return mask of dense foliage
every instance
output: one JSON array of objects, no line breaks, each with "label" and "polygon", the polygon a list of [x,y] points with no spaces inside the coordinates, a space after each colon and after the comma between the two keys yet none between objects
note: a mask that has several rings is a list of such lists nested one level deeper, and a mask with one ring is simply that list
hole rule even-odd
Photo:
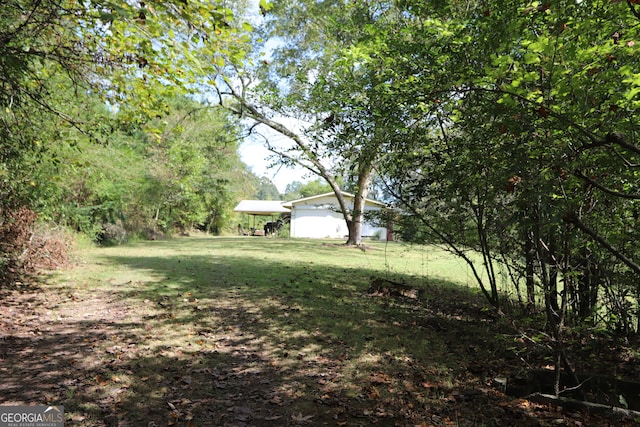
[{"label": "dense foliage", "polygon": [[[124,238],[126,232],[148,236],[153,232],[170,232],[174,230],[187,230],[196,226],[218,234],[222,230],[238,197],[242,197],[245,188],[250,191],[253,178],[241,162],[237,153],[239,130],[223,111],[210,109],[186,98],[169,100],[169,113],[151,121],[144,127],[133,127],[118,119],[119,115],[104,111],[105,118],[113,127],[103,141],[96,143],[76,131],[40,155],[41,165],[33,170],[41,175],[33,187],[42,194],[35,202],[41,215],[58,224],[65,225],[96,238],[116,241]],[[160,135],[154,131],[159,127],[165,129]]]},{"label": "dense foliage", "polygon": [[250,26],[236,19],[245,2],[177,2],[158,0],[135,2],[52,0],[11,0],[4,3],[0,15],[0,224],[5,241],[0,249],[0,269],[16,269],[35,225],[35,218],[75,229],[97,240],[119,242],[132,233],[157,237],[156,233],[185,229],[197,225],[211,232],[221,232],[237,199],[252,192],[256,179],[239,160],[236,148],[242,133],[236,121],[226,113],[193,100],[197,82],[210,75],[196,57],[194,52],[205,52],[220,64],[242,60]]},{"label": "dense foliage", "polygon": [[[638,156],[637,111],[640,80],[634,70],[638,70],[638,14],[632,2],[533,2],[522,6],[504,0],[476,5],[441,7],[418,1],[403,1],[402,6],[406,12],[398,27],[379,29],[386,41],[384,55],[395,59],[394,77],[387,82],[390,103],[401,105],[408,124],[395,142],[393,153],[385,164],[389,185],[408,215],[402,230],[406,239],[442,243],[469,261],[489,302],[500,309],[504,304],[500,290],[512,283],[523,306],[544,308],[547,319],[558,333],[565,325],[605,325],[626,334],[638,330],[638,278],[637,225],[637,170]],[[482,263],[474,263],[468,250],[481,251]]]}]

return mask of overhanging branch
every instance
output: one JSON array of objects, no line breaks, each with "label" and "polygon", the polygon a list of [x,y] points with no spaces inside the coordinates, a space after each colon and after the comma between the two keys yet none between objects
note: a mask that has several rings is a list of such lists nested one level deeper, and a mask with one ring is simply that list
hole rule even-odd
[{"label": "overhanging branch", "polygon": [[267,150],[284,159],[288,160],[297,165],[307,170],[316,175],[321,175],[319,171],[303,161],[302,160],[276,148],[270,144],[268,138],[260,132],[255,131],[255,127],[263,123],[257,122],[249,128],[249,134],[258,135],[264,139]]},{"label": "overhanging branch", "polygon": [[600,190],[609,195],[620,198],[634,200],[640,200],[640,194],[633,194],[620,192],[609,188],[600,183],[593,179],[585,175],[579,171],[574,172],[574,176],[584,181],[590,185]]},{"label": "overhanging branch", "polygon": [[621,252],[595,231],[582,222],[582,220],[574,213],[569,213],[563,217],[563,220],[575,226],[580,230],[592,238],[614,256],[630,268],[637,274],[640,274],[640,266]]}]

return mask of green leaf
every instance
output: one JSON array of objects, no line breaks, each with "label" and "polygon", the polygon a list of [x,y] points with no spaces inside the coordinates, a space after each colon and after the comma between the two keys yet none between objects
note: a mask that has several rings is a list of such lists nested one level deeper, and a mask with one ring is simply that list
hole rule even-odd
[{"label": "green leaf", "polygon": [[528,50],[534,53],[541,53],[545,51],[547,45],[546,41],[539,40],[537,41],[532,43],[527,46]]},{"label": "green leaf", "polygon": [[266,0],[260,0],[259,4],[260,8],[266,12],[270,11],[272,8],[273,6],[274,5]]},{"label": "green leaf", "polygon": [[528,65],[540,63],[540,57],[537,55],[533,53],[525,53],[523,57],[524,63]]},{"label": "green leaf", "polygon": [[634,87],[625,93],[625,98],[630,101],[634,99],[640,92],[640,87]]}]

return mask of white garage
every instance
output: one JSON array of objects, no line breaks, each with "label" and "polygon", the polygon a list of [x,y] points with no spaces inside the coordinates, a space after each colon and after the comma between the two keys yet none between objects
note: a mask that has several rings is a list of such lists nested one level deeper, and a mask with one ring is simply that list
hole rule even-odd
[{"label": "white garage", "polygon": [[[282,206],[289,208],[291,213],[290,226],[290,236],[302,238],[343,238],[348,236],[348,229],[344,218],[340,210],[338,202],[334,192],[323,194],[283,203]],[[362,238],[368,237],[383,240],[387,240],[387,229],[365,220],[363,224]],[[369,199],[365,199],[365,217],[367,212],[377,212],[385,208],[385,204]],[[355,196],[349,193],[343,192],[343,194],[350,204],[352,210]]]}]

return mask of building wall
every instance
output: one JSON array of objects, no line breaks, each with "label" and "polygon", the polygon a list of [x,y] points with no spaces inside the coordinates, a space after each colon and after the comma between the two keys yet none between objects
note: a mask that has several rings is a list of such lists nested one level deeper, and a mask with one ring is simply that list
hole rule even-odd
[{"label": "building wall", "polygon": [[[308,238],[345,238],[348,234],[347,226],[342,214],[337,211],[338,204],[335,197],[327,197],[296,204],[292,206],[290,232],[291,237]],[[387,238],[386,228],[382,227],[377,227],[365,221],[363,225],[363,237],[370,237],[378,235],[383,240]],[[369,203],[365,208],[366,211],[375,211],[380,210],[380,207]]]}]

